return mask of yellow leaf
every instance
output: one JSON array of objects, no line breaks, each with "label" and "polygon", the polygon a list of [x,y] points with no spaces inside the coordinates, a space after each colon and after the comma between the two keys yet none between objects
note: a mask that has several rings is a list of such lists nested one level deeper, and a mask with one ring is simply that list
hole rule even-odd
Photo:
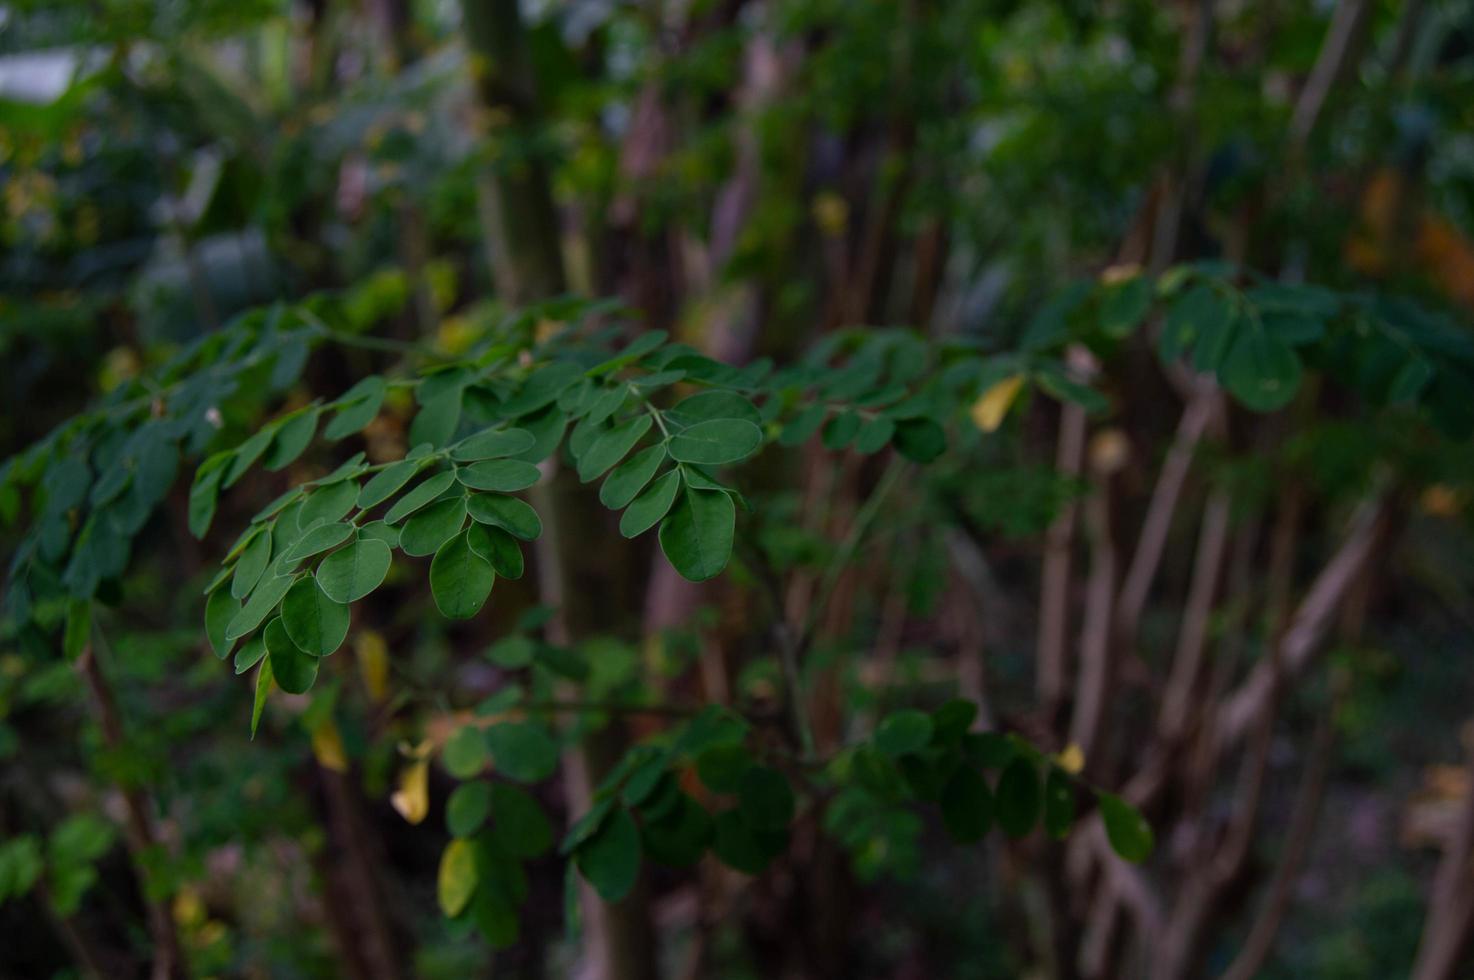
[{"label": "yellow leaf", "polygon": [[311,732],[311,743],[314,754],[318,762],[323,768],[340,773],[347,772],[349,767],[345,749],[339,730],[332,718],[328,717]]},{"label": "yellow leaf", "polygon": [[1083,769],[1085,760],[1083,752],[1078,744],[1070,743],[1057,755],[1055,760],[1060,769],[1071,775],[1078,775]]},{"label": "yellow leaf", "polygon": [[1014,375],[994,384],[983,393],[972,406],[971,417],[977,427],[984,432],[992,432],[998,429],[1022,387],[1023,375]]},{"label": "yellow leaf", "polygon": [[838,237],[843,234],[848,224],[848,206],[843,197],[833,191],[826,191],[817,195],[813,203],[812,210],[814,218],[822,233],[828,237]]},{"label": "yellow leaf", "polygon": [[423,759],[414,762],[402,771],[398,790],[392,794],[390,802],[396,811],[410,824],[417,825],[427,817],[429,805],[428,794],[428,761]]},{"label": "yellow leaf", "polygon": [[383,701],[388,694],[389,663],[386,642],[381,634],[373,630],[362,630],[355,635],[354,649],[361,678],[370,697],[377,702]]},{"label": "yellow leaf", "polygon": [[438,871],[437,892],[440,907],[447,917],[454,918],[465,908],[474,893],[478,879],[475,850],[475,846],[470,840],[455,839],[448,844],[442,856]]},{"label": "yellow leaf", "polygon": [[172,914],[175,921],[178,925],[187,928],[198,925],[204,922],[206,918],[206,907],[198,891],[189,886],[183,886],[174,897],[172,905]]}]

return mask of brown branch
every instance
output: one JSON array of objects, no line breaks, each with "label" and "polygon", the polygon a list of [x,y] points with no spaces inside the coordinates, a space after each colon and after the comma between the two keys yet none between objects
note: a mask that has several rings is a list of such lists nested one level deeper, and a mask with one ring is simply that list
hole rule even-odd
[{"label": "brown branch", "polygon": [[1111,641],[1111,616],[1115,591],[1117,556],[1111,532],[1109,481],[1103,478],[1098,489],[1085,503],[1085,520],[1090,540],[1091,563],[1080,651],[1080,666],[1069,741],[1079,746],[1087,760],[1091,759],[1103,726],[1114,670],[1114,645]]},{"label": "brown branch", "polygon": [[1175,741],[1183,732],[1189,719],[1207,645],[1208,626],[1218,591],[1218,584],[1228,541],[1231,497],[1225,490],[1214,490],[1205,505],[1196,558],[1178,642],[1164,695],[1158,730],[1168,741]]},{"label": "brown branch", "polygon": [[[1277,646],[1279,662],[1286,681],[1300,674],[1315,656],[1330,626],[1333,615],[1351,589],[1363,566],[1372,559],[1391,531],[1392,509],[1384,496],[1364,501],[1353,519],[1351,529],[1341,546],[1326,564],[1297,609]],[[1266,660],[1256,666],[1249,676],[1218,710],[1218,727],[1225,747],[1241,741],[1268,706],[1274,686],[1274,666]]]},{"label": "brown branch", "polygon": [[[1073,542],[1077,517],[1078,505],[1072,501],[1064,506],[1047,530],[1042,575],[1038,641],[1036,657],[1036,689],[1047,718],[1053,718],[1063,700],[1068,683],[1067,643],[1069,620],[1069,598]],[[1081,407],[1071,403],[1062,406],[1055,468],[1062,476],[1077,477],[1083,468],[1086,416]]]},{"label": "brown branch", "polygon": [[1293,111],[1289,132],[1292,159],[1301,157],[1311,134],[1321,115],[1330,92],[1349,65],[1352,52],[1362,31],[1370,5],[1366,0],[1340,0],[1314,66]]},{"label": "brown branch", "polygon": [[1162,465],[1143,523],[1139,540],[1123,583],[1116,615],[1117,639],[1122,648],[1129,650],[1135,643],[1140,619],[1161,562],[1167,538],[1196,448],[1210,423],[1222,407],[1221,395],[1211,381],[1205,379],[1197,382],[1182,415],[1174,441]]}]

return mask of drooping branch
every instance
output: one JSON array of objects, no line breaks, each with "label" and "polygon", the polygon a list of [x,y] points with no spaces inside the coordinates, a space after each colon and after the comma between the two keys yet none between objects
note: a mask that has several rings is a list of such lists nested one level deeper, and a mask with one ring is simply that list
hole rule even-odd
[{"label": "drooping branch", "polygon": [[[1292,617],[1288,628],[1278,643],[1278,661],[1286,682],[1302,673],[1317,653],[1331,625],[1335,613],[1351,589],[1365,564],[1373,559],[1392,527],[1392,508],[1384,495],[1364,502],[1353,519],[1351,529],[1340,547],[1325,565]],[[1274,666],[1268,661],[1259,663],[1240,686],[1218,710],[1218,728],[1223,745],[1229,746],[1240,742],[1268,706],[1274,687]]]}]

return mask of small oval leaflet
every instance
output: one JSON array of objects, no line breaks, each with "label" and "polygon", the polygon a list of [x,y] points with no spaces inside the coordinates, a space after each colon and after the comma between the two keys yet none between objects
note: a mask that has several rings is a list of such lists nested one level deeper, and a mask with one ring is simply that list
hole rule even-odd
[{"label": "small oval leaflet", "polygon": [[443,615],[455,619],[469,618],[477,613],[490,595],[495,581],[495,574],[490,563],[472,550],[464,532],[446,541],[436,552],[431,564],[430,575],[431,591],[437,606]]},{"label": "small oval leaflet", "polygon": [[531,433],[519,428],[488,430],[471,436],[457,444],[450,452],[455,461],[466,462],[514,456],[526,451],[534,446],[535,438]]},{"label": "small oval leaflet", "polygon": [[304,534],[293,546],[288,549],[283,557],[286,562],[295,562],[335,547],[354,535],[354,525],[344,522],[330,524],[319,525]]},{"label": "small oval leaflet", "polygon": [[440,500],[416,513],[406,520],[400,532],[399,546],[406,555],[418,557],[432,555],[447,541],[460,532],[466,518],[466,501],[462,495]]},{"label": "small oval leaflet", "polygon": [[467,501],[468,514],[477,522],[500,527],[522,540],[532,540],[541,535],[542,522],[533,508],[520,499],[495,493],[473,494]]},{"label": "small oval leaflet", "polygon": [[369,479],[362,487],[357,500],[357,506],[361,509],[371,508],[386,500],[400,490],[413,477],[420,467],[418,462],[406,459],[392,463]]},{"label": "small oval leaflet", "polygon": [[316,572],[316,580],[328,597],[340,603],[351,603],[369,594],[383,582],[392,561],[392,553],[384,541],[362,538],[347,547],[328,556],[319,566]]},{"label": "small oval leaflet", "polygon": [[667,455],[664,445],[654,445],[643,449],[611,471],[600,487],[600,502],[610,509],[621,509],[627,506],[651,480]]},{"label": "small oval leaflet", "polygon": [[641,849],[638,828],[628,811],[621,808],[615,810],[595,834],[575,851],[574,858],[580,872],[606,902],[617,901],[627,895],[636,882],[640,866]]},{"label": "small oval leaflet", "polygon": [[294,584],[282,600],[281,620],[288,636],[299,649],[313,656],[326,656],[337,650],[346,637],[352,616],[349,607],[328,597],[313,577],[304,577]]},{"label": "small oval leaflet", "polygon": [[280,617],[271,620],[263,632],[266,647],[270,661],[272,676],[284,692],[301,695],[311,688],[316,681],[319,659],[299,649],[288,636]]},{"label": "small oval leaflet", "polygon": [[456,482],[456,474],[452,471],[444,471],[428,478],[420,483],[401,498],[389,509],[384,518],[386,523],[395,524],[437,498]]},{"label": "small oval leaflet", "polygon": [[1021,757],[1017,757],[1004,770],[997,785],[995,816],[1000,827],[1011,837],[1017,838],[1025,836],[1031,831],[1038,820],[1041,806],[1041,795],[1038,775],[1032,763]]},{"label": "small oval leaflet", "polygon": [[456,478],[464,485],[472,489],[499,492],[511,492],[525,489],[536,484],[541,475],[537,466],[520,460],[497,459],[484,461],[458,468],[455,472]]},{"label": "small oval leaflet", "polygon": [[524,571],[524,558],[519,544],[508,532],[497,526],[474,523],[467,530],[467,540],[472,550],[491,564],[496,574],[509,579],[520,579]]},{"label": "small oval leaflet", "polygon": [[720,491],[687,488],[660,526],[659,539],[662,550],[679,574],[691,581],[705,581],[720,573],[726,565],[731,555],[735,525],[735,507],[729,495]]},{"label": "small oval leaflet", "polygon": [[1122,858],[1133,863],[1140,863],[1150,856],[1154,846],[1154,835],[1149,825],[1137,810],[1118,796],[1108,793],[1100,793],[1099,804],[1102,817],[1112,849]]},{"label": "small oval leaflet", "polygon": [[678,471],[672,470],[653,482],[631,502],[620,520],[620,533],[628,539],[643,533],[662,519],[669,511],[680,489],[681,479]]},{"label": "small oval leaflet", "polygon": [[751,422],[740,419],[713,419],[699,423],[671,437],[668,447],[671,457],[683,462],[712,465],[728,463],[743,459],[755,452],[763,441],[762,429]]}]

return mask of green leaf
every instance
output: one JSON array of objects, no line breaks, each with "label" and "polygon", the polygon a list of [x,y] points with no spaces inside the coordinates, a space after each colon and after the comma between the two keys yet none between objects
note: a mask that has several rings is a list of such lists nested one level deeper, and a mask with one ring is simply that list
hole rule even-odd
[{"label": "green leaf", "polygon": [[598,477],[625,457],[638,441],[648,432],[652,425],[652,418],[647,414],[640,414],[619,424],[600,435],[578,460],[578,476],[582,482],[588,482]]},{"label": "green leaf", "polygon": [[398,547],[400,536],[399,528],[389,525],[382,521],[374,521],[366,524],[359,528],[358,534],[360,538],[368,540],[380,540],[392,549]]},{"label": "green leaf", "polygon": [[669,808],[656,820],[647,819],[642,830],[642,843],[645,853],[653,860],[671,867],[688,867],[696,863],[712,840],[715,826],[706,810],[689,796],[678,792]]},{"label": "green leaf", "polygon": [[235,675],[241,675],[261,661],[266,655],[266,647],[264,637],[259,633],[252,637],[237,651],[233,664]]},{"label": "green leaf", "polygon": [[317,677],[319,659],[299,649],[291,640],[285,629],[281,617],[270,620],[263,632],[273,677],[283,691],[293,694],[303,694],[312,687]]},{"label": "green leaf", "polygon": [[384,519],[387,524],[395,524],[439,497],[456,482],[456,474],[451,471],[445,471],[431,476],[417,485],[396,502],[385,515]]},{"label": "green leaf", "polygon": [[70,662],[76,660],[90,641],[92,624],[92,602],[87,599],[73,599],[68,602],[63,637],[63,650],[65,658]]},{"label": "green leaf", "polygon": [[749,826],[738,811],[730,810],[720,814],[715,818],[713,851],[723,863],[734,869],[747,874],[759,874],[786,847],[787,841],[786,831],[764,833],[756,831]]},{"label": "green leaf", "polygon": [[752,422],[740,419],[712,419],[695,425],[671,437],[667,448],[671,457],[679,461],[700,464],[720,464],[733,462],[747,457],[759,448],[763,440],[762,430]]},{"label": "green leaf", "polygon": [[1098,800],[1108,839],[1115,853],[1129,862],[1140,863],[1149,857],[1154,847],[1154,835],[1150,826],[1137,809],[1118,796],[1108,793],[1099,793]]},{"label": "green leaf", "polygon": [[737,793],[743,776],[754,764],[751,755],[742,744],[718,744],[704,750],[696,758],[696,771],[702,783],[715,793]]},{"label": "green leaf", "polygon": [[656,329],[639,334],[620,352],[586,371],[586,376],[595,377],[609,373],[634,362],[662,346],[668,338],[668,332]]},{"label": "green leaf", "polygon": [[523,859],[534,859],[548,852],[554,843],[553,828],[541,806],[533,796],[519,788],[499,782],[492,786],[491,804],[493,821],[493,835],[510,854]]},{"label": "green leaf", "polygon": [[459,785],[448,797],[446,809],[446,822],[449,833],[456,838],[468,838],[475,834],[484,824],[491,811],[492,799],[491,785],[481,779]]},{"label": "green leaf", "polygon": [[999,825],[1010,837],[1019,838],[1029,834],[1038,820],[1041,806],[1039,779],[1034,764],[1019,756],[1007,765],[999,779],[996,795],[996,818]]},{"label": "green leaf", "polygon": [[328,550],[342,543],[354,535],[356,528],[350,523],[342,522],[327,524],[320,524],[309,530],[286,551],[282,560],[287,563],[293,563]]},{"label": "green leaf", "polygon": [[486,732],[487,742],[493,755],[495,768],[510,779],[525,783],[537,782],[550,776],[556,769],[559,753],[557,742],[542,726],[529,722],[509,722],[491,726]]},{"label": "green leaf", "polygon": [[301,531],[306,532],[318,525],[339,522],[354,506],[360,489],[352,480],[342,480],[323,486],[306,497],[297,512],[297,525]]},{"label": "green leaf", "polygon": [[1128,280],[1106,287],[1101,299],[1099,317],[1100,327],[1107,336],[1119,339],[1130,335],[1142,322],[1150,310],[1153,299],[1154,283],[1149,277],[1138,275]]},{"label": "green leaf", "polygon": [[930,713],[933,726],[932,744],[952,744],[961,740],[976,719],[978,709],[975,703],[966,699],[958,698],[945,703]]},{"label": "green leaf", "polygon": [[913,709],[904,709],[892,713],[881,722],[875,733],[875,744],[882,751],[894,757],[919,750],[930,742],[933,732],[932,720],[926,713]]},{"label": "green leaf", "polygon": [[1414,402],[1433,379],[1434,369],[1425,357],[1415,355],[1404,364],[1393,378],[1389,388],[1388,401],[1391,405]]},{"label": "green leaf", "polygon": [[530,432],[519,428],[487,430],[471,436],[457,444],[450,454],[455,461],[464,462],[515,456],[532,448],[536,440]]},{"label": "green leaf", "polygon": [[379,540],[361,538],[325,558],[316,570],[317,582],[328,597],[340,603],[351,603],[369,594],[382,583],[390,567],[392,554],[388,546]]},{"label": "green leaf", "polygon": [[860,429],[862,421],[859,415],[852,411],[846,410],[830,418],[824,427],[821,441],[825,448],[836,451],[844,449],[854,440]]},{"label": "green leaf", "polygon": [[827,408],[822,403],[815,403],[806,407],[790,420],[780,433],[778,441],[781,445],[789,447],[797,446],[809,440],[824,422],[827,414]]},{"label": "green leaf", "polygon": [[454,435],[461,416],[462,404],[462,388],[454,387],[438,393],[425,401],[413,420],[408,435],[410,445],[429,444],[436,447],[442,446]]},{"label": "green leaf", "polygon": [[464,780],[475,778],[484,770],[490,760],[489,750],[484,732],[476,725],[464,725],[455,731],[447,740],[442,751],[441,761],[447,771],[457,779]]},{"label": "green leaf", "polygon": [[[257,677],[251,723],[251,737],[253,740],[257,731],[269,693],[274,683],[271,667],[270,658],[263,656],[260,661]],[[264,639],[258,637],[262,654],[266,653]]]},{"label": "green leaf", "polygon": [[652,479],[667,455],[664,445],[658,444],[643,449],[614,469],[601,485],[599,497],[604,506],[617,510],[626,507]]},{"label": "green leaf", "polygon": [[793,793],[786,778],[774,769],[754,765],[742,775],[738,792],[739,811],[745,822],[755,830],[780,830],[787,827],[793,818],[796,806]]},{"label": "green leaf", "polygon": [[966,764],[956,768],[942,789],[940,803],[943,821],[949,834],[961,844],[978,841],[986,834],[992,823],[994,804],[993,797],[980,773]]},{"label": "green leaf", "polygon": [[491,948],[495,950],[505,949],[514,945],[519,938],[520,928],[517,911],[514,904],[483,888],[476,893],[471,904],[470,915],[478,930]]},{"label": "green leaf", "polygon": [[287,419],[277,429],[271,444],[264,457],[264,467],[270,471],[279,471],[297,459],[311,442],[318,424],[318,411],[314,408],[302,410]]},{"label": "green leaf", "polygon": [[604,901],[613,902],[625,897],[633,888],[638,878],[641,856],[640,835],[634,820],[628,811],[621,808],[615,810],[596,833],[575,851],[574,858],[580,872],[590,883]]},{"label": "green leaf", "polygon": [[216,656],[222,660],[230,653],[233,641],[226,638],[226,631],[230,622],[240,611],[241,605],[226,589],[220,588],[211,593],[206,601],[205,620],[207,637]]},{"label": "green leaf", "polygon": [[191,488],[188,501],[188,526],[191,533],[197,538],[203,538],[209,528],[216,510],[219,488],[224,471],[218,467],[201,477],[197,477]]},{"label": "green leaf", "polygon": [[1076,404],[1092,415],[1097,415],[1109,410],[1109,402],[1098,390],[1072,380],[1062,370],[1050,366],[1039,371],[1034,377],[1040,387],[1056,400]]},{"label": "green leaf", "polygon": [[510,459],[493,459],[455,469],[455,476],[464,485],[472,489],[499,492],[511,492],[525,489],[537,483],[541,475],[537,466],[523,461]]},{"label": "green leaf", "polygon": [[1043,821],[1046,832],[1057,839],[1062,839],[1067,836],[1074,821],[1075,811],[1075,800],[1073,782],[1066,773],[1055,767],[1051,767],[1044,785],[1044,810]]},{"label": "green leaf", "polygon": [[376,417],[383,402],[387,389],[383,380],[375,375],[361,381],[339,400],[342,406],[324,430],[324,437],[335,442],[362,429]]},{"label": "green leaf", "polygon": [[402,460],[391,464],[376,474],[364,484],[357,499],[357,506],[361,509],[366,510],[388,499],[406,485],[420,469],[421,463],[415,460]]},{"label": "green leaf", "polygon": [[497,575],[513,580],[522,578],[524,570],[524,557],[520,546],[510,534],[499,527],[473,523],[467,530],[467,539],[472,551],[489,562]]},{"label": "green leaf", "polygon": [[656,480],[634,498],[621,518],[620,531],[624,537],[631,538],[643,533],[667,515],[681,487],[681,477],[678,471],[672,470]]},{"label": "green leaf", "polygon": [[582,379],[584,373],[575,363],[560,361],[541,367],[528,376],[519,392],[500,406],[505,417],[513,418],[529,414],[553,403],[564,390]]},{"label": "green leaf", "polygon": [[228,489],[240,480],[249,470],[265,451],[274,437],[274,432],[270,429],[263,429],[253,435],[238,446],[221,485],[223,489]]},{"label": "green leaf", "polygon": [[518,669],[531,665],[536,649],[534,642],[527,636],[520,634],[515,634],[503,638],[492,645],[486,652],[487,658],[497,665],[506,669]]},{"label": "green leaf", "polygon": [[443,544],[460,532],[466,517],[466,501],[464,496],[456,496],[440,500],[421,510],[406,520],[400,532],[399,545],[406,555],[423,556],[435,554]]},{"label": "green leaf", "polygon": [[319,657],[329,655],[337,650],[346,638],[350,623],[351,615],[349,607],[330,598],[324,593],[315,579],[309,576],[297,581],[288,591],[282,601],[281,620],[287,635],[298,648],[310,655]]},{"label": "green leaf", "polygon": [[895,431],[895,421],[886,417],[876,417],[865,422],[855,439],[854,449],[863,454],[872,454],[881,450],[891,441]]},{"label": "green leaf", "polygon": [[471,548],[464,532],[448,540],[437,550],[431,563],[430,578],[431,591],[438,608],[448,618],[463,619],[472,617],[480,610],[491,593],[495,580],[495,573],[490,563]]},{"label": "green leaf", "polygon": [[722,390],[708,390],[686,397],[665,414],[680,425],[687,426],[714,419],[739,419],[758,425],[762,419],[757,408],[746,398],[734,392]]},{"label": "green leaf", "polygon": [[469,498],[467,504],[468,513],[477,522],[503,528],[514,536],[523,540],[534,540],[542,534],[542,523],[535,510],[523,501],[514,497],[495,494],[476,494]]},{"label": "green leaf", "polygon": [[478,873],[475,846],[470,840],[454,839],[447,846],[442,854],[437,877],[437,897],[440,908],[447,917],[454,918],[466,908],[478,885]]},{"label": "green leaf", "polygon": [[231,620],[226,629],[225,636],[227,640],[234,640],[250,632],[260,625],[275,608],[292,584],[294,578],[289,575],[266,576],[257,586],[240,612]]},{"label": "green leaf", "polygon": [[939,424],[929,419],[920,418],[903,420],[897,422],[893,439],[893,443],[897,451],[906,458],[919,463],[929,463],[945,452],[947,446],[945,433]]},{"label": "green leaf", "polygon": [[1254,411],[1267,412],[1281,408],[1291,401],[1299,387],[1302,371],[1299,359],[1289,346],[1260,328],[1241,330],[1220,370],[1220,376],[1227,388],[1244,405]]},{"label": "green leaf", "polygon": [[704,581],[720,573],[728,562],[733,546],[735,523],[735,507],[730,497],[724,492],[687,488],[661,523],[659,537],[662,550],[676,571],[691,581]]}]

